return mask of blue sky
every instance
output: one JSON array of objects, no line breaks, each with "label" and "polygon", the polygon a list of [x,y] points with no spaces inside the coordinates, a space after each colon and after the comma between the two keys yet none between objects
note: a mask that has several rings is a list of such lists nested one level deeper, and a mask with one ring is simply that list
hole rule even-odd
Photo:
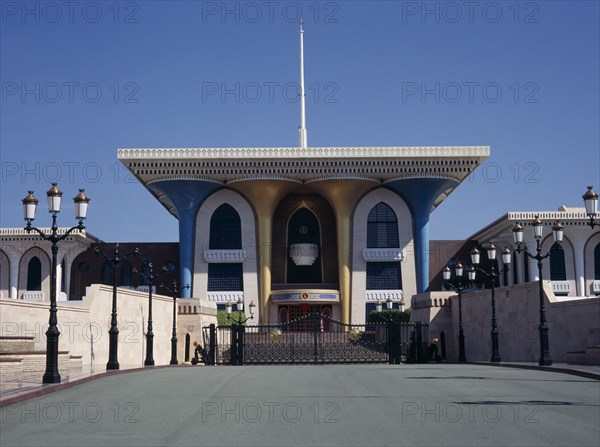
[{"label": "blue sky", "polygon": [[[177,241],[177,221],[117,163],[116,152],[119,147],[264,147],[296,146],[300,107],[294,95],[298,79],[298,17],[305,21],[308,146],[415,146],[490,145],[492,156],[431,215],[431,239],[463,239],[509,210],[555,210],[559,205],[582,206],[581,196],[589,183],[600,189],[600,10],[598,1],[472,2],[334,1],[286,2],[129,1],[29,2],[0,1],[0,71],[1,227],[22,227],[21,200],[31,188],[41,200],[51,181],[57,181],[67,199],[58,222],[62,226],[73,225],[71,197],[82,187],[91,198],[87,230],[106,241]],[[50,221],[43,200],[35,224],[48,227]]]}]

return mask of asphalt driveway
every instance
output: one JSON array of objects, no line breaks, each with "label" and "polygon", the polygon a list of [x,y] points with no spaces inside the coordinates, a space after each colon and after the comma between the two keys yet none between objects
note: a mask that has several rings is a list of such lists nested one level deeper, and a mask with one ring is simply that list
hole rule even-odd
[{"label": "asphalt driveway", "polygon": [[0,409],[0,446],[385,446],[417,445],[434,446],[600,446],[600,381],[553,372],[472,365],[428,365],[369,365],[180,367],[157,369],[106,377]]}]

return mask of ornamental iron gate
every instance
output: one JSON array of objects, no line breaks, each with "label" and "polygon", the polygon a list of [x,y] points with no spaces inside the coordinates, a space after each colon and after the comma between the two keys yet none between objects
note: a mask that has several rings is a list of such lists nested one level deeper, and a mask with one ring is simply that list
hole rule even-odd
[{"label": "ornamental iron gate", "polygon": [[348,324],[337,321],[326,315],[311,313],[294,320],[280,324],[256,325],[209,326],[204,328],[206,364],[226,364],[233,365],[256,364],[308,364],[331,363],[383,363],[398,364],[402,362],[420,362],[429,360],[427,353],[428,325],[419,323],[408,323],[392,322],[380,324]]}]

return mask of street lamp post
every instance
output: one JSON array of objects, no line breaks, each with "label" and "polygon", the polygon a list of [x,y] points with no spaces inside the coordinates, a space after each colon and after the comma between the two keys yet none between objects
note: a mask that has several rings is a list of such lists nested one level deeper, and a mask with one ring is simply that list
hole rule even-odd
[{"label": "street lamp post", "polygon": [[243,312],[244,306],[242,298],[239,298],[236,304],[237,311],[239,312],[238,318],[232,317],[232,304],[229,300],[226,305],[226,308],[228,320],[232,320],[231,335],[231,365],[243,365],[244,361],[244,345],[245,329],[243,325],[249,320],[254,318],[254,311],[255,305],[253,301],[249,304],[250,317],[244,318],[241,317],[241,312]]},{"label": "street lamp post", "polygon": [[[250,302],[249,307],[250,317],[243,319],[232,316],[232,309],[233,305],[229,300],[226,305],[226,309],[227,315],[228,320],[232,320],[233,324],[237,325],[241,325],[245,324],[249,320],[254,318],[255,305],[253,301]],[[236,304],[236,310],[241,313],[244,309],[244,304],[242,298],[239,298]]]},{"label": "street lamp post", "polygon": [[[447,265],[443,270],[443,278],[446,282],[446,286],[450,288],[456,292],[458,296],[459,308],[459,333],[458,337],[459,345],[459,349],[458,362],[462,363],[467,362],[465,351],[465,340],[463,328],[462,311],[462,293],[465,289],[461,281],[464,268],[460,262],[455,265],[456,286],[450,282],[452,270]],[[471,267],[468,272],[469,281],[474,281],[476,272],[474,267]]]},{"label": "street lamp post", "polygon": [[[401,364],[402,349],[401,346],[402,342],[401,337],[400,320],[394,320],[392,314],[388,312],[387,314],[381,315],[385,321],[386,325],[388,352],[388,358],[389,364]],[[393,300],[389,295],[385,302],[387,311],[391,311],[393,308]],[[379,315],[382,312],[383,304],[378,298],[376,304],[376,311]],[[404,302],[401,300],[400,309],[402,313],[404,310]]]},{"label": "street lamp post", "polygon": [[94,251],[96,255],[101,255],[112,265],[113,275],[111,325],[109,331],[109,352],[108,361],[106,367],[107,370],[117,370],[120,368],[118,360],[118,336],[119,332],[117,324],[117,267],[130,256],[133,255],[137,256],[139,253],[139,249],[137,248],[132,252],[123,257],[119,253],[119,244],[117,243],[114,249],[114,253],[112,258],[110,257],[97,246],[95,247]]},{"label": "street lamp post", "polygon": [[582,197],[584,201],[587,216],[590,220],[587,224],[593,229],[596,225],[600,225],[599,223],[596,223],[595,218],[598,214],[598,205],[599,195],[592,190],[593,186],[587,186],[588,190]]},{"label": "street lamp post", "polygon": [[[502,259],[504,266],[504,268],[498,272],[495,271],[495,262],[497,250],[495,244],[490,244],[486,249],[487,255],[489,260],[492,261],[491,266],[491,271],[487,271],[481,268],[474,269],[484,274],[487,278],[491,278],[492,287],[491,292],[492,320],[491,333],[492,353],[490,362],[497,363],[501,361],[499,353],[499,336],[497,324],[495,301],[495,283],[497,278],[502,274],[508,271],[511,260],[511,253],[509,249],[505,248],[502,253]],[[471,251],[471,260],[473,265],[477,266],[480,261],[480,253],[476,248]]]},{"label": "street lamp post", "polygon": [[[176,279],[174,279],[172,288],[167,287],[163,284],[160,284],[159,287],[163,288],[172,294],[173,299],[172,318],[172,326],[171,349],[171,356],[170,365],[178,365],[177,354],[177,343],[176,314],[176,303],[178,296],[179,292]],[[186,285],[182,287],[182,289],[186,288],[190,288],[190,285]]]},{"label": "street lamp post", "polygon": [[[148,329],[146,335],[146,357],[144,361],[144,366],[154,366],[155,362],[153,356],[153,340],[154,336],[153,332],[152,313],[152,290],[155,278],[156,279],[165,272],[168,271],[167,266],[164,266],[158,273],[154,274],[153,269],[153,264],[149,262],[149,273],[147,274],[139,270],[140,275],[148,281],[149,290]],[[138,272],[137,268],[135,271]]]},{"label": "street lamp post", "polygon": [[32,226],[39,201],[33,196],[33,191],[29,191],[27,196],[22,201],[24,212],[24,218],[27,223],[25,229],[28,233],[36,231],[43,240],[51,242],[52,261],[51,268],[50,301],[50,307],[49,326],[46,332],[47,343],[46,358],[46,370],[42,378],[42,383],[60,383],[61,379],[58,369],[58,344],[60,332],[57,326],[57,307],[56,303],[57,285],[57,265],[58,243],[68,237],[72,231],[77,230],[81,231],[85,229],[83,222],[86,218],[88,206],[90,199],[84,194],[84,190],[80,189],[78,194],[74,197],[75,211],[75,216],[78,221],[78,225],[70,228],[61,235],[58,235],[57,216],[60,211],[62,193],[57,187],[57,183],[52,183],[51,189],[47,191],[48,209],[52,216],[52,224],[49,235],[38,228]]},{"label": "street lamp post", "polygon": [[551,366],[552,362],[549,352],[549,341],[548,328],[546,320],[543,290],[542,265],[542,261],[550,255],[552,247],[556,244],[561,244],[563,237],[564,228],[559,222],[555,222],[552,227],[554,243],[548,252],[542,256],[541,251],[541,242],[543,230],[543,224],[538,215],[536,215],[532,223],[533,234],[536,241],[536,253],[532,254],[523,243],[523,228],[519,223],[515,223],[512,230],[517,253],[524,252],[528,257],[537,261],[538,270],[539,296],[539,306],[540,320],[539,327],[540,349],[540,356],[538,364],[541,366]]}]

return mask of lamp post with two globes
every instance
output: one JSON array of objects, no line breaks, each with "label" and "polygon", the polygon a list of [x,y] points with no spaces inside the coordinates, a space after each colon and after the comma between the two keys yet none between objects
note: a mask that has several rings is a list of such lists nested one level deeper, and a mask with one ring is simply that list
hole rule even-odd
[{"label": "lamp post with two globes", "polygon": [[588,190],[582,197],[584,201],[585,209],[589,219],[588,225],[593,229],[596,225],[600,225],[600,224],[596,223],[595,218],[598,214],[598,205],[599,195],[592,190],[593,186],[587,186]]},{"label": "lamp post with two globes", "polygon": [[[508,271],[511,260],[511,253],[509,249],[505,248],[502,253],[502,259],[504,266],[504,268],[496,273],[495,264],[497,249],[494,244],[490,244],[486,249],[488,258],[491,262],[491,270],[487,271],[481,268],[477,267],[474,269],[482,273],[487,277],[491,279],[491,302],[492,310],[491,333],[492,354],[491,357],[490,362],[497,363],[501,361],[499,353],[499,334],[497,326],[495,299],[495,284],[498,277],[502,274]],[[471,261],[474,266],[480,265],[480,252],[476,248],[471,251]]]},{"label": "lamp post with two globes", "polygon": [[57,324],[57,307],[56,303],[57,287],[57,265],[58,243],[66,238],[75,230],[81,231],[85,229],[83,222],[87,216],[88,205],[90,200],[84,193],[84,189],[80,189],[78,194],[74,197],[75,216],[79,224],[60,233],[57,224],[57,216],[60,211],[62,197],[63,193],[58,188],[56,183],[52,183],[50,190],[46,192],[48,203],[48,210],[52,216],[52,224],[49,234],[41,229],[31,226],[35,218],[38,201],[33,194],[33,191],[29,191],[27,196],[22,201],[24,212],[24,218],[27,223],[24,229],[29,233],[33,231],[37,232],[42,239],[51,243],[52,260],[51,269],[50,298],[50,309],[49,326],[46,332],[47,345],[46,356],[46,369],[42,379],[42,383],[60,383],[61,379],[58,369],[58,345],[60,333]]},{"label": "lamp post with two globes", "polygon": [[[459,261],[455,266],[455,270],[456,284],[450,282],[452,272],[448,265],[443,269],[442,274],[447,286],[456,292],[458,296],[459,310],[459,333],[458,337],[459,345],[459,349],[458,362],[463,363],[467,361],[465,351],[465,340],[463,328],[462,313],[462,293],[465,289],[462,282],[464,267]],[[468,272],[469,281],[474,281],[476,273],[475,268],[471,267]]]},{"label": "lamp post with two globes", "polygon": [[561,244],[563,237],[564,228],[559,222],[555,222],[552,227],[554,243],[548,252],[544,254],[541,253],[541,242],[543,231],[543,223],[537,214],[531,224],[536,245],[535,254],[531,253],[523,243],[523,226],[518,223],[515,223],[512,230],[517,253],[524,252],[528,257],[537,261],[538,271],[539,297],[539,305],[540,321],[539,326],[540,352],[540,356],[538,364],[541,366],[552,366],[552,361],[549,352],[549,340],[548,329],[545,312],[542,271],[542,261],[550,255],[552,248],[557,244]]}]

